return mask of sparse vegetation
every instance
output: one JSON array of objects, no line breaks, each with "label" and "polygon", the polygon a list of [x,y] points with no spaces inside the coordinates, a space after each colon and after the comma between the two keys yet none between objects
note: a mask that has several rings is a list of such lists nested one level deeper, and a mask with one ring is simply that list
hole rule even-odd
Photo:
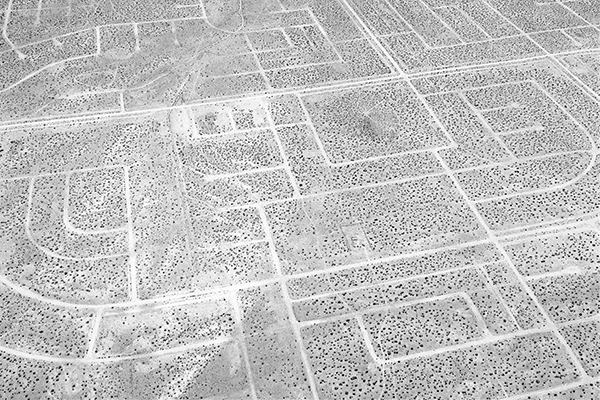
[{"label": "sparse vegetation", "polygon": [[600,3],[590,0],[215,0],[116,1],[78,0],[0,0],[0,400],[164,400],[168,399],[255,400],[484,400],[600,399],[600,222],[598,146],[600,142]]}]

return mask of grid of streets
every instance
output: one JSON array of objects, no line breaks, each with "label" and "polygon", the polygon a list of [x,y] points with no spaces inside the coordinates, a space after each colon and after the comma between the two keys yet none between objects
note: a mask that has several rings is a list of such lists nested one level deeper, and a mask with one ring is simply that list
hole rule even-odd
[{"label": "grid of streets", "polygon": [[0,0],[2,29],[0,44],[0,399],[241,399],[264,400],[299,399],[472,399],[541,400],[600,399],[600,159],[600,2],[593,0],[172,0],[140,5],[131,1],[61,0]]}]

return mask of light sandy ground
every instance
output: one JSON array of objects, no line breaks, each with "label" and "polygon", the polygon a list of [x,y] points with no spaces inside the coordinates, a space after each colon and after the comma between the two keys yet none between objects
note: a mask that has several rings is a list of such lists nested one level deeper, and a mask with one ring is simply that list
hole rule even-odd
[{"label": "light sandy ground", "polygon": [[600,139],[600,4],[593,1],[399,0],[170,0],[157,3],[0,0],[2,29],[0,45],[0,399],[243,399],[266,400],[299,399],[462,399],[600,399],[600,209],[598,144]]}]

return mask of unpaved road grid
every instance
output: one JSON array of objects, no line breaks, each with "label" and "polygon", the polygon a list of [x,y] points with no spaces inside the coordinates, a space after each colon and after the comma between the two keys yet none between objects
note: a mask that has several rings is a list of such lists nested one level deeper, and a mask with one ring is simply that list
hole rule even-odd
[{"label": "unpaved road grid", "polygon": [[136,399],[371,400],[600,399],[600,31],[600,0],[85,0],[0,0],[0,397],[9,400]]}]

